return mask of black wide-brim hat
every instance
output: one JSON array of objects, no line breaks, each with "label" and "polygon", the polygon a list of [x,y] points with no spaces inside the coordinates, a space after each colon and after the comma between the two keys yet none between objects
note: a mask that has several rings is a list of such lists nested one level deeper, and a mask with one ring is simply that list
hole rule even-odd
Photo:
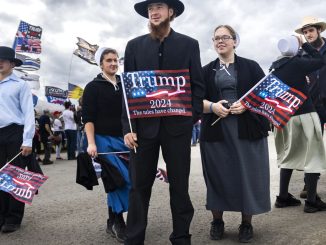
[{"label": "black wide-brim hat", "polygon": [[135,4],[134,7],[135,11],[142,16],[146,18],[150,18],[148,16],[148,5],[154,3],[164,3],[168,5],[169,7],[174,9],[176,16],[176,17],[182,14],[184,10],[184,5],[181,1],[177,0],[145,0],[147,1],[140,2]]},{"label": "black wide-brim hat", "polygon": [[23,61],[15,57],[15,52],[12,48],[4,46],[0,46],[0,59],[4,60],[8,60],[12,62],[14,62],[16,67],[21,66],[23,63]]}]

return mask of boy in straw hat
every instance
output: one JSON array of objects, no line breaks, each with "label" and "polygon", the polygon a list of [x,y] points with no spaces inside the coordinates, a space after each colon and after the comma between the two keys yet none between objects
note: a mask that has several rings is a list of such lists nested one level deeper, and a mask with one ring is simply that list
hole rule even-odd
[{"label": "boy in straw hat", "polygon": [[[155,178],[160,148],[162,149],[163,157],[167,165],[167,170],[169,174],[170,194],[170,201],[173,223],[173,231],[170,237],[171,244],[190,244],[190,238],[189,229],[194,211],[188,192],[189,181],[192,126],[197,119],[185,116],[177,116],[142,118],[132,119],[133,134],[130,129],[127,116],[123,114],[123,126],[125,143],[131,149],[137,146],[137,153],[131,151],[130,166],[129,166],[132,185],[129,202],[129,208],[127,222],[127,239],[124,244],[144,244],[149,204],[153,182]],[[134,7],[137,13],[144,17],[149,19],[149,27],[150,33],[136,38],[128,42],[125,52],[125,72],[153,70],[174,70],[189,69],[191,89],[191,98],[194,116],[202,113],[204,90],[203,80],[198,41],[174,31],[170,26],[171,21],[183,13],[184,9],[183,3],[178,0],[146,0],[135,4]]]},{"label": "boy in straw hat", "polygon": [[[308,75],[306,78],[309,85],[309,93],[313,101],[315,108],[320,120],[321,125],[322,133],[324,132],[324,125],[326,122],[326,66],[324,66],[316,71]],[[326,39],[321,36],[321,34],[326,28],[326,23],[316,17],[308,16],[303,19],[301,24],[297,27],[295,31],[296,33],[304,35],[305,39],[315,48],[319,51],[321,55],[326,56]],[[304,188],[300,195],[301,198],[307,198],[306,186]]]},{"label": "boy in straw hat", "polygon": [[[0,120],[0,168],[4,166],[4,165],[21,151],[23,156],[22,160],[16,158],[11,164],[24,168],[26,167],[26,163],[30,159],[24,158],[32,153],[32,142],[35,129],[34,112],[32,94],[28,85],[26,82],[18,78],[13,72],[13,67],[22,65],[22,61],[16,58],[15,57],[15,51],[9,47],[1,46],[0,49],[0,109],[1,113]],[[24,213],[24,203],[20,202],[15,199],[8,193],[0,191],[0,227],[3,233],[13,232],[20,228]]]}]

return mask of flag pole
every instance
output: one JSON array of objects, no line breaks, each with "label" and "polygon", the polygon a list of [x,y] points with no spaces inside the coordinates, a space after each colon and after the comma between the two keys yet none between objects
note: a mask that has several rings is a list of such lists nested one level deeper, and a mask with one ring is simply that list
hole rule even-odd
[{"label": "flag pole", "polygon": [[[265,80],[275,69],[272,69],[271,71],[258,82],[257,82],[255,86],[254,86],[246,93],[239,99],[234,103],[236,103],[241,101],[242,100],[249,94]],[[220,116],[219,118],[214,121],[211,125],[212,126],[216,124],[221,118]]]},{"label": "flag pole", "polygon": [[[120,69],[119,67],[120,76],[121,84],[122,82],[123,93],[125,105],[126,110],[129,124],[130,130],[133,135],[133,130],[132,128],[130,116],[128,104],[127,99],[125,88],[123,77],[121,71],[120,73]],[[137,153],[136,147],[134,145],[133,149],[134,147],[134,152]]]},{"label": "flag pole", "polygon": [[121,154],[130,153],[130,151],[123,151],[119,152],[108,152],[96,153],[99,155],[106,155]]},{"label": "flag pole", "polygon": [[5,167],[19,156],[22,152],[21,150],[17,155],[7,162],[0,170],[0,171],[5,168]]}]

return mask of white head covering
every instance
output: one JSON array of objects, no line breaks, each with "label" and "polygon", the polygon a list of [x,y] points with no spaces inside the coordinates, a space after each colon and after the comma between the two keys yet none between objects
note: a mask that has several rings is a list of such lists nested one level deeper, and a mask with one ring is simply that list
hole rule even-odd
[{"label": "white head covering", "polygon": [[299,49],[299,43],[298,39],[294,36],[288,36],[290,37],[283,38],[279,40],[278,44],[278,48],[282,55],[285,56],[292,56],[296,55]]},{"label": "white head covering", "polygon": [[107,47],[99,47],[96,52],[95,54],[95,58],[94,56],[97,65],[100,67],[100,61],[102,53],[107,49],[110,49]]}]

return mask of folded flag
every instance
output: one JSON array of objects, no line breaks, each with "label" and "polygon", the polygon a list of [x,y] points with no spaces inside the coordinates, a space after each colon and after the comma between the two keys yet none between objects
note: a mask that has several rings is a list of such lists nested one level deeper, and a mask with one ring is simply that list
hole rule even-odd
[{"label": "folded flag", "polygon": [[13,49],[17,52],[23,52],[39,54],[41,53],[41,42],[42,28],[39,26],[35,26],[23,21],[20,21],[20,22],[16,35],[14,42]]},{"label": "folded flag", "polygon": [[253,112],[261,115],[267,118],[275,127],[280,128],[284,127],[291,117],[297,111],[307,98],[303,93],[295,89],[290,87],[284,83],[278,78],[274,74],[269,74],[252,89],[251,92],[240,101],[246,108]]},{"label": "folded flag", "polygon": [[79,99],[83,94],[83,90],[84,92],[83,88],[82,88],[77,85],[73,85],[75,84],[68,83],[68,98],[75,99]]},{"label": "folded flag", "polygon": [[28,56],[20,54],[16,54],[16,58],[17,58],[23,61],[23,64],[21,66],[17,67],[15,67],[15,70],[24,71],[35,71],[40,69],[40,64],[41,62],[39,58],[34,59]]},{"label": "folded flag", "polygon": [[18,167],[10,164],[6,164],[0,171],[0,190],[1,190],[10,194],[17,200],[29,204],[31,204],[34,196],[36,192],[40,187],[48,178],[48,177],[41,174],[32,172]]}]

